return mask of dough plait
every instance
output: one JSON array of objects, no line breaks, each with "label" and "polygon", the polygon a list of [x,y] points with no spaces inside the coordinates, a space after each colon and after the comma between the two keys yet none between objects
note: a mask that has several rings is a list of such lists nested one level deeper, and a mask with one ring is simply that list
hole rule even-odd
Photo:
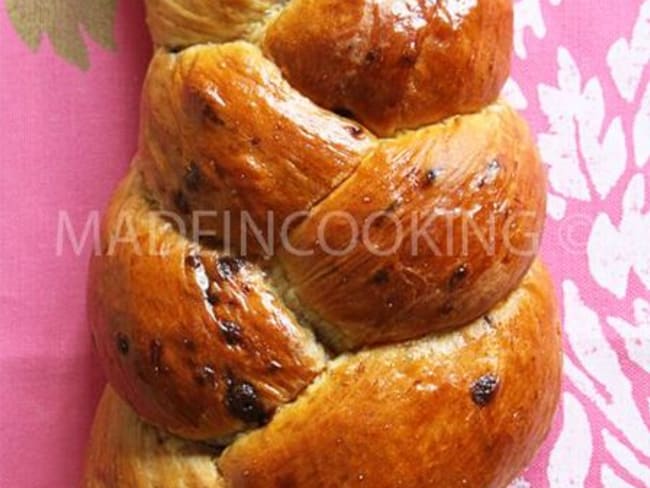
[{"label": "dough plait", "polygon": [[536,256],[545,217],[545,174],[526,122],[498,96],[508,74],[512,41],[512,3],[508,0],[147,0],[148,20],[156,48],[143,88],[139,147],[129,172],[112,197],[101,226],[101,252],[90,260],[87,310],[94,343],[109,382],[94,421],[83,483],[85,487],[399,487],[505,487],[530,460],[548,432],[559,396],[561,369],[560,325],[550,277]]}]

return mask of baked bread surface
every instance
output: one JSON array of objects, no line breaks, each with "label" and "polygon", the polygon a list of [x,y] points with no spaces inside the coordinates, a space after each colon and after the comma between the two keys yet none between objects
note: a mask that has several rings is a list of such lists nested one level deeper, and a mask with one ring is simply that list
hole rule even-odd
[{"label": "baked bread surface", "polygon": [[[560,327],[551,279],[536,256],[545,215],[545,175],[524,119],[497,96],[508,75],[512,42],[512,5],[510,0],[275,0],[147,0],[148,18],[156,48],[143,88],[139,148],[129,172],[109,203],[101,228],[102,253],[90,259],[87,309],[94,342],[109,383],[97,411],[82,485],[89,487],[421,487],[505,487],[529,462],[548,432],[559,396],[561,371]],[[365,240],[339,253],[353,238],[350,222],[366,229]],[[470,228],[463,219],[430,219],[435,214],[471,217]],[[261,243],[251,228],[266,229]]]}]

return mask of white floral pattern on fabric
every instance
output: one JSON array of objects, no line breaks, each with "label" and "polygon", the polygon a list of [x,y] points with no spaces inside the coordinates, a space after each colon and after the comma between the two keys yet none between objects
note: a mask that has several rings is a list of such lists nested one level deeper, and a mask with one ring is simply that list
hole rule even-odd
[{"label": "white floral pattern on fabric", "polygon": [[[515,26],[514,46],[515,54],[520,58],[525,60],[528,56],[528,52],[526,48],[524,39],[527,29],[531,29],[534,35],[540,39],[545,37],[547,31],[542,14],[540,0],[520,0],[514,5],[515,15]],[[548,0],[550,4],[556,6],[561,4],[562,0]]]},{"label": "white floral pattern on fabric", "polygon": [[594,279],[599,285],[615,294],[619,299],[626,296],[630,272],[634,270],[646,288],[650,289],[650,261],[647,254],[650,243],[650,211],[644,214],[643,209],[646,199],[646,189],[643,175],[637,173],[630,182],[623,198],[623,214],[618,227],[613,224],[608,214],[600,213],[596,219],[589,237],[588,248],[589,268]]},{"label": "white floral pattern on fabric", "polygon": [[650,2],[642,3],[640,14],[633,30],[631,40],[620,38],[612,45],[607,57],[607,61],[613,78],[620,94],[628,103],[633,101],[640,83],[644,69],[650,61]]},{"label": "white floral pattern on fabric", "polygon": [[564,427],[555,445],[550,457],[548,469],[549,482],[552,488],[583,487],[589,471],[592,452],[592,443],[590,426],[587,414],[581,403],[571,394],[565,393],[563,399],[563,417]]},{"label": "white floral pattern on fabric", "polygon": [[513,486],[565,488],[650,488],[650,0],[627,2],[589,2],[585,0],[515,0],[515,50],[513,75],[502,94],[527,117],[536,133],[542,159],[548,168],[549,191],[547,208],[549,217],[543,253],[557,280],[564,313],[565,343],[565,385],[561,410],[548,441],[535,462]]},{"label": "white floral pattern on fabric", "polygon": [[610,326],[615,329],[619,336],[624,340],[627,353],[630,359],[645,371],[650,374],[650,346],[650,302],[643,299],[636,299],[633,304],[634,308],[634,317],[637,324],[632,324],[623,319],[615,317],[610,317],[606,320]]},{"label": "white floral pattern on fabric", "polygon": [[650,160],[650,84],[647,84],[644,95],[634,121],[634,142],[636,165],[640,168],[644,167]]},{"label": "white floral pattern on fabric", "polygon": [[[558,87],[543,85],[538,86],[540,106],[550,123],[550,131],[539,135],[539,146],[543,158],[550,168],[549,178],[552,185],[561,195],[587,201],[591,199],[588,181],[592,183],[601,198],[605,198],[616,184],[626,170],[627,152],[621,118],[615,117],[606,128],[604,95],[601,83],[597,78],[591,78],[583,87],[579,68],[570,52],[562,46],[558,50]],[[584,163],[586,175],[582,171],[580,162]]]}]

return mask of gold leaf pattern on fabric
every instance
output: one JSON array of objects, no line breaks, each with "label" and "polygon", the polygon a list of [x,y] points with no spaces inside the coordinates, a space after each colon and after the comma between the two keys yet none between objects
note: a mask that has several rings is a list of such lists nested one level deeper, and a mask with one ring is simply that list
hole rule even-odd
[{"label": "gold leaf pattern on fabric", "polygon": [[56,53],[68,61],[85,70],[89,68],[90,64],[85,37],[86,35],[103,47],[111,50],[115,48],[113,33],[117,0],[6,0],[6,8],[11,21],[22,40],[34,51],[39,47],[44,35],[48,37]]}]

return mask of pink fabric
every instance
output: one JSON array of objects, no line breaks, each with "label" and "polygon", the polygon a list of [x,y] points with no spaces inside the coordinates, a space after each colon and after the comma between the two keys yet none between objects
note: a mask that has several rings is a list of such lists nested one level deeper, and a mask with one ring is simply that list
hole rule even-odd
[{"label": "pink fabric", "polygon": [[[650,487],[650,183],[650,0],[518,0],[516,48],[513,76],[504,94],[526,115],[538,137],[542,157],[549,167],[549,215],[543,253],[553,271],[564,312],[566,359],[564,400],[548,442],[514,487]],[[66,240],[61,257],[56,255],[59,211],[67,211],[78,234],[90,213],[103,208],[117,181],[124,173],[136,145],[139,91],[150,50],[140,2],[120,1],[114,31],[116,52],[106,51],[87,38],[91,66],[86,72],[57,56],[46,38],[35,53],[18,37],[5,11],[0,9],[0,105],[2,112],[0,139],[0,216],[3,230],[0,239],[0,436],[0,487],[69,487],[77,485],[90,423],[104,379],[92,354],[86,325],[84,296],[89,245],[78,257]]]}]

